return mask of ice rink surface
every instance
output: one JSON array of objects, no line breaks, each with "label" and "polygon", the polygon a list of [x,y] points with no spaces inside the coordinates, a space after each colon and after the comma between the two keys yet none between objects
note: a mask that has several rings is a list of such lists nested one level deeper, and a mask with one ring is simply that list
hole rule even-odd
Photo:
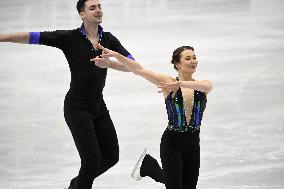
[{"label": "ice rink surface", "polygon": [[[284,183],[284,52],[284,0],[198,0],[117,0],[113,1],[101,0],[104,13],[103,26],[106,31],[111,31],[143,66],[156,71],[176,75],[170,62],[172,51],[182,45],[193,45],[199,60],[199,67],[194,79],[210,79],[214,85],[214,90],[208,97],[208,102],[201,131],[201,165],[198,189],[284,189]],[[47,47],[0,43],[0,189],[62,189],[68,185],[70,180],[79,170],[80,160],[71,136],[63,116],[63,100],[69,86],[70,76],[68,65],[62,52],[58,49]],[[93,189],[161,189],[165,187],[147,178],[138,183],[130,179],[130,173],[135,162],[143,148],[147,147],[155,157],[159,158],[160,137],[167,123],[166,111],[162,96],[156,92],[157,88],[144,80],[131,74],[109,70],[104,96],[117,130],[120,144],[120,160],[118,164],[102,176],[95,180]],[[60,29],[71,29],[79,27],[81,22],[75,8],[76,0],[12,0],[6,1],[0,0],[0,33],[23,31],[40,31]]]}]

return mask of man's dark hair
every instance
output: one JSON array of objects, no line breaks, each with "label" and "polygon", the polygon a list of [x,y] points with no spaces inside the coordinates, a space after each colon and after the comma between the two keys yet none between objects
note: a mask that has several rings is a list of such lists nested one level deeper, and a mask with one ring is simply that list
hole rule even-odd
[{"label": "man's dark hair", "polygon": [[81,12],[84,11],[85,6],[85,2],[88,0],[78,0],[77,4],[76,8],[77,6],[77,10],[79,14]]}]

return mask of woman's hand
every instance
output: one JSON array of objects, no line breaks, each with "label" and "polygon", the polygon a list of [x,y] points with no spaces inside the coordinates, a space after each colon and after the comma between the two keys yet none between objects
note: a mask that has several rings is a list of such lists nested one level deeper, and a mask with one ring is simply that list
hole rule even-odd
[{"label": "woman's hand", "polygon": [[103,58],[99,56],[95,57],[97,58],[93,58],[89,61],[91,61],[97,66],[101,68],[109,68],[111,63],[110,59],[108,58]]},{"label": "woman's hand", "polygon": [[104,58],[108,58],[112,57],[117,58],[120,54],[116,52],[106,48],[102,46],[98,43],[97,43],[96,47],[99,49],[103,50],[102,51],[101,57]]},{"label": "woman's hand", "polygon": [[116,52],[108,49],[102,46],[101,46],[98,42],[96,46],[97,48],[102,50],[102,54],[101,55],[96,57],[96,58],[91,59],[90,61],[93,61],[95,65],[101,68],[109,68],[111,63],[110,59],[108,58],[111,57],[116,57],[120,54]]},{"label": "woman's hand", "polygon": [[163,90],[170,91],[174,91],[179,90],[177,89],[181,86],[180,85],[179,81],[175,81],[175,82],[168,83],[164,82],[161,82],[156,86],[162,90],[158,91],[160,94]]}]

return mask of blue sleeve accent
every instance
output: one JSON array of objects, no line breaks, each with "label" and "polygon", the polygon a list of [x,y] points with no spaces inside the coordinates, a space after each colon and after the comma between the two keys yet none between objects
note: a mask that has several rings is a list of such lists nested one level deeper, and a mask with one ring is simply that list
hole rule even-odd
[{"label": "blue sleeve accent", "polygon": [[40,32],[29,32],[29,44],[33,44],[38,45],[39,43],[40,36]]},{"label": "blue sleeve accent", "polygon": [[135,61],[135,60],[130,53],[127,57],[127,58],[131,59]]}]

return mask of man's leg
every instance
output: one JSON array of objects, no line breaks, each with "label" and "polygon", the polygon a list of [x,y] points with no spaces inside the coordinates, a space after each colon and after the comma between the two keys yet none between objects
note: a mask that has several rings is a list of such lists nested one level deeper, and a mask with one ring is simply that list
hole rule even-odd
[{"label": "man's leg", "polygon": [[119,148],[117,136],[115,128],[108,111],[106,111],[102,116],[94,120],[94,126],[101,155],[101,160],[100,167],[96,175],[96,177],[102,174],[115,165],[119,160]]},{"label": "man's leg", "polygon": [[68,108],[68,103],[64,109],[64,113],[66,122],[72,134],[73,138],[81,159],[81,169],[80,167],[79,175],[72,180],[69,187],[71,189],[91,189],[93,181],[99,171],[101,162],[101,158],[100,151],[95,131],[93,123],[93,120],[90,115],[87,111],[79,110],[81,111]]}]

